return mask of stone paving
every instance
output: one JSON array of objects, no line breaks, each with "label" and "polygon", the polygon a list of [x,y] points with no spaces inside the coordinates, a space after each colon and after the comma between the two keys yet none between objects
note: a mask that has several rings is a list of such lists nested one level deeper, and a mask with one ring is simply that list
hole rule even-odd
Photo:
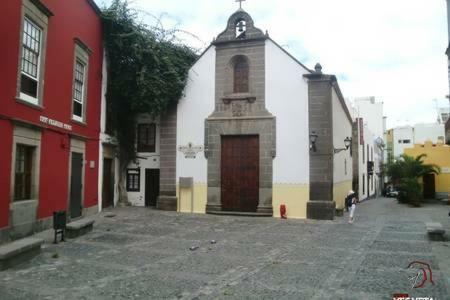
[{"label": "stone paving", "polygon": [[[430,242],[427,237],[424,222],[433,221],[441,222],[449,233],[450,229],[449,206],[429,204],[421,208],[412,208],[397,204],[396,200],[381,198],[363,202],[357,207],[355,224],[347,224],[347,215],[334,221],[286,220],[262,218],[183,214],[140,208],[117,208],[111,211],[117,216],[108,219],[103,213],[97,217],[93,232],[77,239],[56,245],[45,243],[42,254],[30,261],[17,267],[0,273],[0,299],[224,299],[392,299],[392,293],[407,293],[411,296],[423,296],[435,299],[450,299],[450,242]],[[408,277],[417,272],[406,268],[415,259],[431,264],[434,286],[429,282],[421,289],[412,289]],[[40,234],[51,241],[51,232]],[[190,251],[191,246],[198,246],[198,250]]]}]

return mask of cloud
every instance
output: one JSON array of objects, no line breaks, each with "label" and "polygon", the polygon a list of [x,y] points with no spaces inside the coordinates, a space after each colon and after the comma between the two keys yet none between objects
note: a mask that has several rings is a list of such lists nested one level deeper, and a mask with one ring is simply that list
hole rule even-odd
[{"label": "cloud", "polygon": [[[388,119],[388,127],[407,123],[434,122],[436,118],[434,99],[438,99],[440,106],[449,105],[445,97],[449,92],[446,57],[444,53],[448,43],[445,1],[439,0],[376,0],[286,0],[282,1],[268,0],[248,0],[243,3],[244,9],[251,14],[257,27],[269,31],[270,36],[294,56],[312,69],[316,61],[322,64],[324,72],[336,74],[345,97],[376,96],[378,100],[384,102],[384,111]],[[168,28],[175,26],[199,37],[202,43],[186,35],[186,41],[199,48],[207,46],[225,27],[228,17],[237,9],[238,4],[231,0],[192,0],[188,1],[174,0],[133,0],[133,6],[156,16],[162,16],[163,24]],[[107,3],[111,0],[102,0]]]}]

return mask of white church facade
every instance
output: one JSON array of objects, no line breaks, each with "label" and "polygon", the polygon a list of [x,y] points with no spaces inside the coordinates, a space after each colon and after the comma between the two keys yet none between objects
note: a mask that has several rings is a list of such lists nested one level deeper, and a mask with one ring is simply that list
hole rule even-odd
[{"label": "white church facade", "polygon": [[333,219],[336,208],[343,208],[344,198],[352,186],[352,155],[351,151],[352,119],[337,82],[335,76],[323,74],[319,64],[313,71],[307,68],[255,26],[251,17],[240,8],[228,20],[227,27],[202,54],[190,70],[184,95],[177,105],[169,109],[167,114],[156,121],[142,115],[138,121],[137,135],[138,145],[138,159],[130,165],[126,175],[129,202],[137,206],[155,206],[162,209],[193,213],[238,214],[280,217],[280,206],[284,205],[288,218]]}]

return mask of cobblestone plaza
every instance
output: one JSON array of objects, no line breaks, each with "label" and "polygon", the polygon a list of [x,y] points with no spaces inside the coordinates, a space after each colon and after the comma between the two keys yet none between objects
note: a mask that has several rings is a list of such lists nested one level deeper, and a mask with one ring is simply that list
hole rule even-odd
[{"label": "cobblestone plaza", "polygon": [[[432,297],[436,299],[450,299],[450,242],[432,242],[427,239],[425,223],[431,221],[441,222],[448,233],[450,229],[448,207],[438,204],[428,204],[421,208],[411,208],[397,204],[396,200],[382,198],[363,202],[357,208],[355,224],[347,224],[347,214],[332,221],[282,220],[267,218],[182,214],[138,208],[117,208],[111,211],[115,217],[105,217],[105,212],[97,217],[93,232],[79,238],[55,245],[50,244],[52,232],[41,233],[48,240],[41,254],[29,262],[0,273],[0,299],[224,299],[392,299],[393,293],[406,293],[412,296]],[[428,281],[422,289],[411,289],[411,282],[408,278],[416,272],[406,267],[413,261],[422,261],[431,265],[434,285]]]}]

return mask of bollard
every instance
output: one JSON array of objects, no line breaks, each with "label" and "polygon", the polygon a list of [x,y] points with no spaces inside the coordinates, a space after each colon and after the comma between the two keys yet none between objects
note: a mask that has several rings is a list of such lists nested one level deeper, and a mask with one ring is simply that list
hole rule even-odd
[{"label": "bollard", "polygon": [[282,219],[287,219],[286,210],[286,206],[283,204],[281,204],[280,207],[280,215]]}]

